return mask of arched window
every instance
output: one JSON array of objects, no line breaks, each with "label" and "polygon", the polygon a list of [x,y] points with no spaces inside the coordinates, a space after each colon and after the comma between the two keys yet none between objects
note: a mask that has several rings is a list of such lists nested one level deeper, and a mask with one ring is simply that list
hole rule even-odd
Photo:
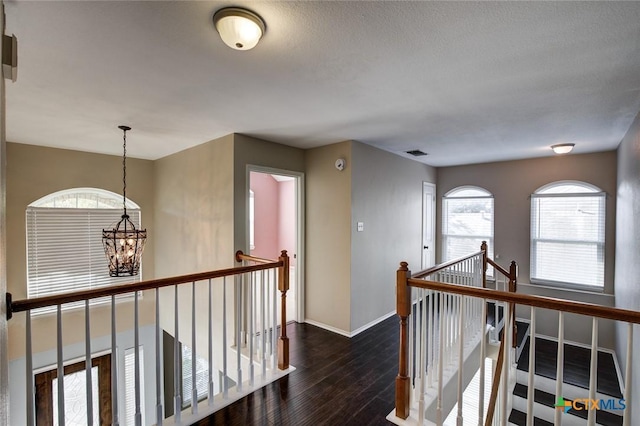
[{"label": "arched window", "polygon": [[597,187],[583,182],[573,181],[553,182],[540,188],[531,197],[531,282],[564,286],[583,287],[594,289],[602,289],[604,285],[604,258],[606,194]]},{"label": "arched window", "polygon": [[494,212],[494,199],[492,194],[483,188],[472,186],[462,186],[449,191],[443,198],[442,243],[442,261],[449,261],[479,251],[482,241],[487,241],[489,248],[489,256],[493,258]]},{"label": "arched window", "polygon": [[[30,298],[81,290],[97,288],[140,280],[142,276],[113,278],[109,276],[108,264],[102,244],[102,230],[111,228],[121,219],[123,199],[121,195],[112,192],[94,188],[75,188],[50,194],[30,204],[26,211],[27,249],[27,293]],[[127,212],[136,227],[140,227],[140,207],[131,201],[126,200]]]}]

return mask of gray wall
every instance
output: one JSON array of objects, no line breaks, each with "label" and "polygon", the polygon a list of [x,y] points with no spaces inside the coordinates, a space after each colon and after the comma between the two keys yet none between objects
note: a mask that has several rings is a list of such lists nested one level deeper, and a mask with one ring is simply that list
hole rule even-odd
[{"label": "gray wall", "polygon": [[[441,199],[444,194],[454,188],[463,185],[477,185],[494,194],[494,252],[498,262],[506,267],[512,259],[519,264],[519,292],[588,302],[613,306],[613,281],[615,265],[616,175],[617,159],[614,151],[600,153],[558,156],[533,159],[439,168],[437,192],[438,212],[442,211]],[[530,234],[530,195],[543,185],[560,180],[578,180],[596,185],[607,193],[605,247],[605,288],[604,293],[565,290],[529,284]],[[566,320],[567,327],[565,333],[566,339],[586,343],[590,343],[590,326],[579,317],[569,315]],[[557,315],[546,311],[539,314],[538,333],[554,336],[557,334]],[[603,321],[600,326],[601,345],[608,348],[614,348],[613,324]],[[441,252],[441,214],[438,214],[437,230],[438,238],[438,259]],[[529,317],[528,309],[518,308],[518,317]]]},{"label": "gray wall", "polygon": [[[395,310],[395,277],[400,261],[407,261],[411,269],[417,272],[421,266],[422,226],[422,200],[423,182],[435,183],[436,172],[434,168],[358,142],[352,142],[351,233],[351,332],[356,331],[360,328]],[[357,222],[364,222],[364,232],[357,232]]]},{"label": "gray wall", "polygon": [[[640,226],[639,222],[640,214],[640,115],[638,115],[618,149],[617,217],[616,261],[615,278],[615,295],[616,307],[640,311]],[[633,344],[633,400],[626,402],[632,407],[632,417],[631,424],[640,424],[640,326],[636,325],[634,329]],[[617,329],[616,350],[620,364],[623,369],[626,362],[627,338],[627,327],[623,324],[618,324]]]}]

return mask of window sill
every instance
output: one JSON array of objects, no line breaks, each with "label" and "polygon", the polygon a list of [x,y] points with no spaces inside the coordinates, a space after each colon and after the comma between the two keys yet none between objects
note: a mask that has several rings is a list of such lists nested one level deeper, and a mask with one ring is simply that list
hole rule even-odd
[{"label": "window sill", "polygon": [[530,285],[533,286],[554,290],[558,290],[588,294],[605,294],[604,286],[593,286],[570,283],[540,280],[531,278],[530,281]]}]

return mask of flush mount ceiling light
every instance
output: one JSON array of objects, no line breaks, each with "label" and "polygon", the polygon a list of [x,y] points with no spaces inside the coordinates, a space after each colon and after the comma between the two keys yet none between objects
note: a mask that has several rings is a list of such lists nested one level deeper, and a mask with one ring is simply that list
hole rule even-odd
[{"label": "flush mount ceiling light", "polygon": [[109,273],[111,277],[128,276],[133,276],[137,275],[139,271],[141,258],[147,235],[146,229],[142,230],[137,230],[129,218],[126,208],[126,132],[132,128],[125,126],[118,126],[123,132],[123,213],[121,219],[113,229],[109,230],[103,230],[102,235],[103,244],[109,264]]},{"label": "flush mount ceiling light", "polygon": [[245,9],[234,7],[219,9],[213,16],[213,22],[223,41],[227,46],[237,50],[249,50],[256,46],[266,29],[265,23],[260,16],[251,11]]},{"label": "flush mount ceiling light", "polygon": [[570,152],[571,152],[575,145],[574,143],[563,143],[565,144],[560,144],[552,145],[551,148],[556,154],[566,154]]}]

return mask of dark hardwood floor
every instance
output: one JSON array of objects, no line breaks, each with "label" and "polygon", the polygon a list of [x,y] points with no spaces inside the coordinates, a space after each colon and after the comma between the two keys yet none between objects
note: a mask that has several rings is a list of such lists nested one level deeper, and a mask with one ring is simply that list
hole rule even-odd
[{"label": "dark hardwood floor", "polygon": [[394,316],[350,339],[311,325],[291,323],[287,327],[290,343],[290,363],[297,368],[294,372],[215,413],[207,419],[200,421],[197,425],[359,425],[391,425],[385,418],[394,407],[395,386],[398,358],[398,318]]}]

